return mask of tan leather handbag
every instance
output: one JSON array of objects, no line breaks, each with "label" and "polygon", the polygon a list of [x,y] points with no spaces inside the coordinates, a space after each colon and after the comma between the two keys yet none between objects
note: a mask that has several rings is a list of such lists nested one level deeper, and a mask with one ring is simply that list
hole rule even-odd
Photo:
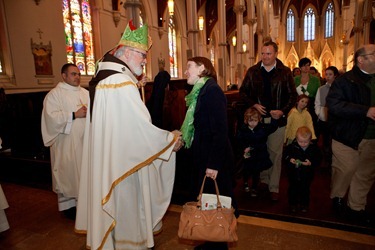
[{"label": "tan leather handbag", "polygon": [[206,178],[205,175],[198,198],[198,201],[194,202],[187,202],[183,207],[183,211],[181,212],[178,232],[178,236],[184,239],[217,242],[233,242],[238,240],[237,231],[237,221],[235,217],[233,207],[229,208],[223,208],[220,203],[218,185],[214,179],[217,199],[217,208],[212,210],[202,210],[201,199]]}]

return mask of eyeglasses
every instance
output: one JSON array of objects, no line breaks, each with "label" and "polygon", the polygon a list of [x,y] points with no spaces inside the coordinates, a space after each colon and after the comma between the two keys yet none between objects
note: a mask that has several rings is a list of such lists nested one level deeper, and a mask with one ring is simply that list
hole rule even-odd
[{"label": "eyeglasses", "polygon": [[139,53],[142,57],[144,59],[148,58],[147,57],[147,54],[133,49],[129,49],[132,51]]},{"label": "eyeglasses", "polygon": [[371,52],[373,53],[369,53],[360,55],[361,56],[369,56],[370,55],[375,56],[375,51]]}]

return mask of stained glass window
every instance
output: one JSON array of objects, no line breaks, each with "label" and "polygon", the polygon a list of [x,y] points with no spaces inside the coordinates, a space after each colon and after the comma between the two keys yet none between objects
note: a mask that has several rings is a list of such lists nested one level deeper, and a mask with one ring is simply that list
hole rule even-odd
[{"label": "stained glass window", "polygon": [[177,66],[178,68],[177,59],[177,53],[176,38],[176,34],[175,25],[173,19],[173,17],[170,17],[169,20],[168,34],[169,42],[169,49],[170,69],[170,73],[171,77],[175,78],[178,77]]},{"label": "stained glass window", "polygon": [[334,11],[332,2],[330,2],[327,7],[325,14],[325,38],[328,38],[333,37],[333,33],[334,15]]},{"label": "stained glass window", "polygon": [[315,14],[312,8],[308,8],[305,13],[304,18],[304,41],[311,41],[315,40]]},{"label": "stained glass window", "polygon": [[89,0],[63,0],[63,16],[65,28],[65,36],[66,44],[67,60],[69,63],[73,63],[77,65],[82,75],[93,75],[95,72],[95,62],[92,29],[91,11],[90,7]]},{"label": "stained glass window", "polygon": [[293,9],[289,9],[287,15],[287,41],[292,42],[296,41],[295,40],[295,16],[293,11],[291,10]]}]

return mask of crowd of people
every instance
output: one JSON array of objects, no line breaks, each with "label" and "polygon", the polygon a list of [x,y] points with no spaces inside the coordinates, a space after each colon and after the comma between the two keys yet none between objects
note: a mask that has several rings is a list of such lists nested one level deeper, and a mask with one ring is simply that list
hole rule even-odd
[{"label": "crowd of people", "polygon": [[[291,71],[277,59],[277,45],[273,42],[265,42],[261,52],[261,61],[248,69],[239,92],[244,103],[258,110],[262,116],[260,123],[269,123],[269,117],[278,121],[278,129],[269,135],[267,141],[267,149],[273,163],[272,167],[257,174],[263,184],[268,186],[272,200],[277,201],[280,176],[281,162],[284,161],[288,178],[288,200],[291,212],[295,213],[299,211],[306,212],[309,207],[310,187],[314,174],[314,169],[320,165],[330,168],[331,176],[331,197],[333,211],[338,215],[366,225],[373,225],[373,220],[366,212],[367,196],[375,179],[375,131],[374,127],[375,83],[375,44],[369,44],[363,46],[355,52],[353,69],[340,76],[338,69],[334,66],[330,66],[325,69],[325,80],[323,81],[315,68],[311,66],[311,60],[307,58],[302,58],[299,63],[299,67]],[[246,163],[248,147],[252,147],[250,141],[242,149]],[[244,191],[249,192],[247,177],[247,172],[244,172]],[[253,178],[252,193],[256,192],[258,181],[257,177]],[[253,131],[253,127],[246,119],[244,126]],[[242,141],[245,137],[241,129],[238,133]],[[253,170],[258,168],[257,163],[252,163]]]},{"label": "crowd of people", "polygon": [[[155,87],[149,112],[140,92],[146,81],[143,71],[152,42],[149,38],[147,25],[137,28],[130,21],[118,44],[98,61],[95,75],[90,82],[88,91],[80,86],[80,70],[75,64],[67,63],[61,69],[62,81],[46,95],[42,115],[42,135],[45,146],[50,146],[53,190],[58,195],[58,209],[75,220],[75,232],[87,234],[87,245],[92,249],[149,249],[155,246],[153,236],[162,231],[162,220],[171,200],[175,174],[176,154],[182,147],[192,153],[192,170],[193,176],[189,190],[193,198],[198,194],[204,176],[218,181],[220,194],[231,197],[235,215],[239,216],[237,202],[233,190],[232,176],[237,154],[233,150],[229,136],[226,99],[223,91],[218,85],[216,72],[210,60],[204,57],[194,57],[187,60],[185,75],[193,90],[185,97],[187,110],[181,129],[170,132],[162,129],[162,106],[165,89],[170,80],[168,72],[162,69],[156,79],[161,85]],[[340,76],[335,66],[325,68],[325,81],[314,74],[310,59],[302,57],[297,68],[292,71],[277,58],[279,46],[270,40],[262,45],[260,61],[248,69],[239,90],[241,103],[246,107],[234,138],[239,142],[242,168],[243,189],[255,198],[260,185],[266,186],[273,201],[279,200],[281,170],[285,165],[288,178],[288,200],[291,213],[308,212],[310,201],[310,189],[315,170],[324,158],[325,166],[332,168],[331,195],[334,213],[349,215],[366,223],[371,223],[366,213],[366,199],[375,178],[375,44],[369,44],[362,47],[355,52],[353,69]],[[206,242],[195,249],[229,249],[226,242]],[[205,186],[205,193],[215,193],[214,182],[208,182]],[[0,187],[0,209],[6,208],[7,204]]]},{"label": "crowd of people", "polygon": [[[147,33],[147,24],[137,29],[130,22],[117,46],[105,54],[98,64],[96,73],[90,84],[88,92],[79,86],[79,69],[73,64],[64,65],[61,72],[64,81],[49,93],[45,100],[42,121],[43,138],[46,146],[50,146],[54,185],[54,190],[59,196],[59,210],[66,210],[77,205],[76,230],[87,234],[87,245],[94,249],[144,249],[154,247],[153,235],[162,230],[162,219],[171,200],[175,171],[175,153],[183,147],[191,152],[193,176],[189,190],[193,197],[197,195],[204,176],[217,180],[221,194],[231,197],[236,216],[239,216],[231,175],[236,159],[229,138],[226,97],[217,83],[216,72],[210,60],[204,57],[195,57],[188,59],[185,75],[192,89],[185,99],[187,108],[185,119],[180,130],[171,132],[163,130],[160,112],[162,105],[159,100],[158,112],[149,112],[139,92],[145,83],[143,68],[147,61],[147,53],[151,46]],[[288,202],[292,213],[305,212],[309,209],[311,186],[315,168],[320,166],[322,156],[326,165],[332,168],[331,197],[334,211],[339,214],[349,210],[349,215],[370,224],[366,211],[366,198],[375,178],[375,79],[375,45],[365,45],[355,53],[355,65],[352,70],[339,77],[337,67],[331,66],[325,69],[325,83],[311,71],[311,59],[301,58],[299,68],[292,71],[277,58],[278,48],[276,43],[269,41],[263,44],[260,61],[248,69],[239,90],[241,101],[246,108],[235,138],[240,144],[244,191],[256,198],[259,185],[267,186],[272,200],[276,202],[280,199],[279,194],[281,170],[285,165],[288,178]],[[228,249],[225,242],[206,242],[195,249]],[[215,193],[213,182],[206,185],[204,192]],[[320,150],[318,141],[321,136],[323,142]],[[165,84],[160,91],[164,93]]]}]

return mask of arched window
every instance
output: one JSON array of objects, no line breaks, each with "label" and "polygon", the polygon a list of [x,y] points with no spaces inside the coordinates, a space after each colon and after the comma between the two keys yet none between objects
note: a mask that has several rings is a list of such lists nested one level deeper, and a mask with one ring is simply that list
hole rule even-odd
[{"label": "arched window", "polygon": [[289,9],[287,15],[287,41],[290,42],[294,42],[295,40],[295,17],[294,13],[292,9]]},{"label": "arched window", "polygon": [[334,17],[334,10],[332,2],[330,2],[327,7],[325,14],[325,38],[328,38],[333,37],[333,33]]},{"label": "arched window", "polygon": [[169,49],[170,69],[170,74],[172,78],[174,78],[178,77],[178,73],[177,69],[178,69],[177,55],[176,36],[176,32],[173,16],[170,16],[169,21],[168,33],[169,43]]},{"label": "arched window", "polygon": [[304,18],[304,41],[311,41],[315,40],[315,14],[312,8],[308,8],[305,13]]},{"label": "arched window", "polygon": [[95,72],[95,63],[91,17],[91,12],[89,0],[63,0],[63,15],[65,30],[66,49],[67,55],[67,60],[69,63],[73,63],[77,65],[82,75],[93,75]]}]

